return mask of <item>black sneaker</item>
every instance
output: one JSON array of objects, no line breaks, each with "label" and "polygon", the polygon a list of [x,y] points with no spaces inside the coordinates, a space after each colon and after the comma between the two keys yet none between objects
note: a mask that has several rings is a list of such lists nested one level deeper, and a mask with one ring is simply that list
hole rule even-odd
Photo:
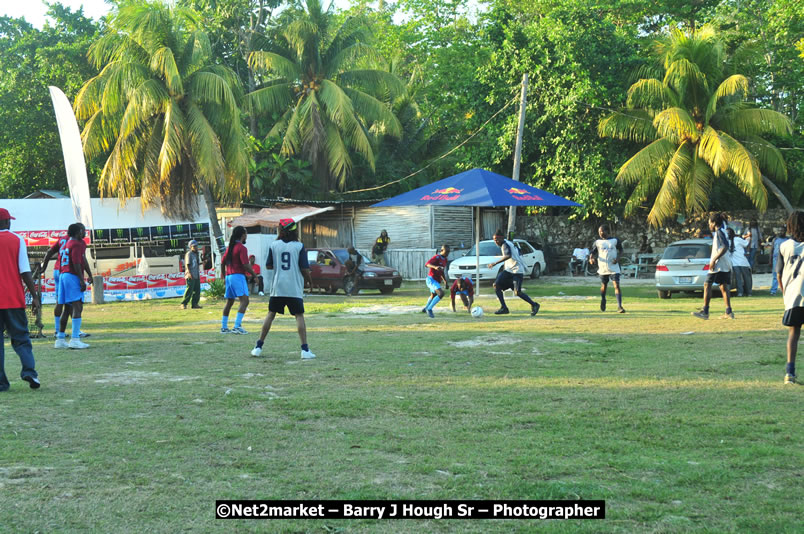
[{"label": "black sneaker", "polygon": [[427,313],[427,308],[425,307],[421,309],[422,314],[423,313]]},{"label": "black sneaker", "polygon": [[23,380],[28,382],[31,389],[37,389],[41,386],[40,382],[37,377],[25,376],[27,377],[23,377]]},{"label": "black sneaker", "polygon": [[622,314],[626,313],[626,311],[623,307],[619,307],[618,309],[618,313]]},{"label": "black sneaker", "polygon": [[600,310],[604,312],[605,310],[606,312],[606,300],[607,299],[603,298],[600,303]]},{"label": "black sneaker", "polygon": [[496,315],[510,314],[508,313],[510,313],[508,308],[506,307],[502,307],[493,313]]},{"label": "black sneaker", "polygon": [[531,316],[536,316],[540,308],[540,306],[538,303],[534,303],[532,306]]}]

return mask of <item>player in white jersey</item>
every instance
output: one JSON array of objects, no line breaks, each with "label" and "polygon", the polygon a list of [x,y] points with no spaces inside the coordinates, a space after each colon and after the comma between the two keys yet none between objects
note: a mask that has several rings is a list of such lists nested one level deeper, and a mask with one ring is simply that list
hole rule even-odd
[{"label": "player in white jersey", "polygon": [[704,307],[699,311],[691,314],[702,319],[709,319],[709,307],[712,294],[712,284],[717,283],[720,287],[725,306],[725,312],[721,319],[735,319],[730,303],[729,285],[731,280],[731,272],[732,266],[731,257],[728,251],[729,245],[727,235],[725,231],[725,219],[722,213],[711,213],[709,219],[709,228],[713,235],[713,242],[709,265],[709,271],[704,286]]},{"label": "player in white jersey", "polygon": [[791,214],[787,222],[787,231],[791,238],[781,244],[779,248],[776,270],[778,277],[779,289],[783,292],[785,309],[782,324],[789,327],[789,332],[787,344],[787,360],[784,384],[797,384],[797,379],[795,371],[795,363],[802,325],[804,321],[804,212],[797,211]]},{"label": "player in white jersey", "polygon": [[593,243],[589,261],[590,264],[598,263],[598,271],[601,281],[601,298],[600,307],[601,311],[606,311],[606,293],[609,280],[613,281],[618,305],[618,313],[625,313],[625,309],[622,306],[622,297],[620,285],[620,277],[621,273],[618,256],[622,252],[623,248],[620,240],[609,235],[610,231],[608,225],[600,225],[598,230],[600,238]]},{"label": "player in white jersey", "polygon": [[522,286],[526,269],[518,250],[514,243],[504,238],[501,229],[497,229],[493,237],[496,244],[501,247],[502,259],[488,265],[490,270],[498,264],[504,262],[504,268],[499,272],[494,284],[496,294],[502,307],[493,313],[500,315],[509,313],[503,294],[504,289],[513,289],[515,295],[526,302],[531,306],[531,316],[535,316],[539,312],[540,305],[534,301],[522,290]]},{"label": "player in white jersey", "polygon": [[279,225],[278,239],[271,244],[266,263],[266,276],[272,280],[269,303],[269,311],[264,321],[260,337],[251,353],[254,356],[261,356],[264,341],[268,334],[276,314],[283,314],[286,306],[290,314],[295,316],[301,344],[301,359],[315,358],[307,343],[303,298],[305,280],[313,287],[306,250],[298,240],[297,225],[293,219],[281,219]]}]

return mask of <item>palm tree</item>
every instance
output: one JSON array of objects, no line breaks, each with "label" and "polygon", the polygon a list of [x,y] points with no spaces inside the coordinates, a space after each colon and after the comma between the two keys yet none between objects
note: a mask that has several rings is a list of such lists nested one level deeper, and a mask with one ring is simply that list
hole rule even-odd
[{"label": "palm tree", "polygon": [[338,25],[331,11],[322,9],[320,0],[306,0],[306,11],[297,11],[278,33],[274,49],[253,52],[249,58],[249,66],[266,76],[261,87],[247,96],[248,110],[255,114],[271,113],[279,118],[269,133],[283,139],[281,152],[285,155],[300,155],[308,159],[323,191],[344,187],[354,165],[352,153],[359,154],[374,170],[375,156],[371,130],[399,135],[401,127],[388,102],[404,92],[404,85],[397,77],[378,68],[379,54],[366,43],[371,37],[361,17],[350,17]]},{"label": "palm tree", "polygon": [[141,193],[143,205],[160,204],[163,213],[172,218],[191,218],[197,211],[197,194],[204,193],[215,235],[220,236],[213,200],[213,191],[222,198],[235,199],[248,189],[248,145],[238,105],[242,92],[239,80],[231,70],[212,62],[208,38],[198,27],[199,16],[191,10],[145,0],[124,4],[112,22],[108,33],[91,46],[88,58],[101,72],[85,83],[77,96],[74,107],[78,119],[86,121],[82,134],[85,154],[90,159],[100,156],[106,157],[99,184],[102,194],[114,195],[123,200]]},{"label": "palm tree", "polygon": [[656,195],[647,220],[656,227],[680,212],[704,211],[708,206],[711,189],[715,178],[724,178],[735,184],[761,211],[767,207],[767,187],[779,191],[768,177],[782,182],[787,178],[786,166],[779,150],[760,136],[767,134],[784,135],[793,131],[790,120],[778,112],[753,107],[747,103],[749,80],[741,74],[725,75],[726,66],[724,49],[711,27],[705,26],[686,34],[675,28],[667,41],[656,44],[656,55],[661,61],[659,69],[645,69],[655,76],[641,79],[630,87],[625,110],[613,113],[599,122],[598,135],[648,144],[619,168],[618,183],[634,187],[625,209],[626,215],[630,215],[652,196]]}]

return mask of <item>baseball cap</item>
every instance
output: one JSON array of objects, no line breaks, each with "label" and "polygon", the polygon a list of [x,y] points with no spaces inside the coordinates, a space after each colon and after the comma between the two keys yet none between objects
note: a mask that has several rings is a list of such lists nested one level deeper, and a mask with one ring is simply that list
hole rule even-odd
[{"label": "baseball cap", "polygon": [[279,226],[286,230],[291,231],[295,229],[296,229],[296,222],[291,218],[283,218],[285,219],[280,219],[279,224]]},{"label": "baseball cap", "polygon": [[7,220],[12,219],[10,220],[14,220],[16,219],[12,216],[11,216],[7,209],[3,208],[0,208],[0,220]]},{"label": "baseball cap", "polygon": [[197,247],[198,243],[195,239],[193,239],[188,242],[188,247],[195,245],[196,245]]}]

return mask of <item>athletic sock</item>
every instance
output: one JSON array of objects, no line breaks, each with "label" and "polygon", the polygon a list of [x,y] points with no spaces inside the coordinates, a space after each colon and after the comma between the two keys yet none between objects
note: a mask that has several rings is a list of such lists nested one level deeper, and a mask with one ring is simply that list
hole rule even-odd
[{"label": "athletic sock", "polygon": [[435,307],[438,302],[440,301],[441,297],[436,295],[431,300],[426,309],[431,310]]},{"label": "athletic sock", "polygon": [[58,332],[59,332],[60,328],[60,316],[54,316],[55,322],[55,331]]},{"label": "athletic sock", "polygon": [[239,311],[236,315],[235,325],[235,328],[240,328],[242,323],[243,318],[245,314],[243,313],[239,313]]},{"label": "athletic sock", "polygon": [[309,353],[309,345],[307,344],[303,344],[302,343],[301,348],[304,351],[308,351]]},{"label": "athletic sock", "polygon": [[795,376],[795,362],[788,362],[786,365],[786,373],[790,375]]},{"label": "athletic sock", "polygon": [[60,339],[66,339],[66,333],[64,332],[60,332],[57,334],[57,338]]},{"label": "athletic sock", "polygon": [[82,318],[73,318],[72,321],[72,339],[77,340],[80,338],[80,328],[82,320]]},{"label": "athletic sock", "polygon": [[429,309],[429,307],[433,299],[433,295],[431,295],[428,299],[428,300],[424,308],[427,309]]},{"label": "athletic sock", "polygon": [[228,315],[223,315],[222,318],[222,328],[227,329],[228,329],[228,322],[229,318]]},{"label": "athletic sock", "polygon": [[262,340],[258,340],[256,343],[256,348],[262,348],[264,344],[264,341]]},{"label": "athletic sock", "polygon": [[618,304],[618,308],[622,308],[622,297],[621,293],[616,293],[616,296]]}]

